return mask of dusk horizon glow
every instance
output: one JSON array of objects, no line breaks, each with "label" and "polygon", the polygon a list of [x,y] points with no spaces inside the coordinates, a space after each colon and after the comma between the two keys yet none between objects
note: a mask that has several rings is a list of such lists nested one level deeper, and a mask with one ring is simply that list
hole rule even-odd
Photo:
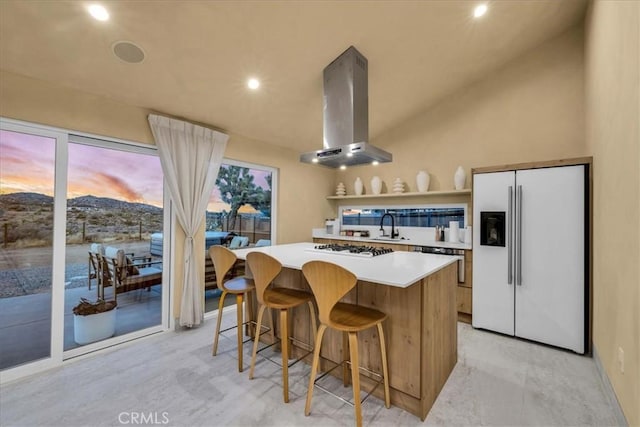
[{"label": "dusk horizon glow", "polygon": [[[106,197],[134,203],[143,203],[159,207],[163,207],[163,175],[159,157],[155,155],[135,153],[74,143],[69,143],[67,190],[67,199],[90,195],[98,197]],[[53,196],[54,186],[55,151],[55,139],[46,137],[2,130],[0,134],[0,195],[22,192],[33,192]],[[230,206],[223,201],[218,189],[215,185],[206,210],[213,212],[230,211]],[[252,169],[255,184],[267,190],[268,186],[265,178],[270,172]]]}]

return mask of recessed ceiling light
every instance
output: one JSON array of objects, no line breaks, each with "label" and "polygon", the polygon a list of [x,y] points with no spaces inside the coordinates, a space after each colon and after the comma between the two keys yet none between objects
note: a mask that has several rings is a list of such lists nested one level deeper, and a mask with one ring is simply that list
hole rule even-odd
[{"label": "recessed ceiling light", "polygon": [[379,162],[374,160],[373,162],[372,160],[372,165],[375,166],[376,166],[380,163]]},{"label": "recessed ceiling light", "polygon": [[488,8],[486,4],[480,4],[474,8],[474,17],[477,18],[481,17],[487,13]]},{"label": "recessed ceiling light", "polygon": [[316,158],[314,158],[313,160],[312,158],[312,163],[317,163],[320,161]]},{"label": "recessed ceiling light", "polygon": [[95,19],[101,21],[107,21],[109,18],[109,14],[107,10],[102,6],[97,4],[93,4],[88,7],[88,10],[91,16]]},{"label": "recessed ceiling light", "polygon": [[259,88],[260,84],[260,83],[257,79],[253,78],[250,78],[247,83],[247,85],[250,89],[255,90]]},{"label": "recessed ceiling light", "polygon": [[341,165],[340,168],[340,170],[346,170],[346,165]]},{"label": "recessed ceiling light", "polygon": [[353,153],[350,152],[346,154],[348,158],[349,157],[353,157]]}]

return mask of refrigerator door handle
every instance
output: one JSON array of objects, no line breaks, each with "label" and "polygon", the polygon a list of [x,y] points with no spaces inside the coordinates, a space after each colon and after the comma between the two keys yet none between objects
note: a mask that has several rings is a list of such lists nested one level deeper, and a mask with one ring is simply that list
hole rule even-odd
[{"label": "refrigerator door handle", "polygon": [[508,249],[507,253],[508,257],[508,284],[511,285],[513,281],[513,235],[512,231],[513,215],[512,209],[513,205],[513,186],[509,186],[508,189]]},{"label": "refrigerator door handle", "polygon": [[517,276],[516,283],[517,285],[522,286],[522,198],[523,196],[522,185],[518,185],[517,204],[517,230],[516,241],[517,245],[516,260],[516,272]]}]

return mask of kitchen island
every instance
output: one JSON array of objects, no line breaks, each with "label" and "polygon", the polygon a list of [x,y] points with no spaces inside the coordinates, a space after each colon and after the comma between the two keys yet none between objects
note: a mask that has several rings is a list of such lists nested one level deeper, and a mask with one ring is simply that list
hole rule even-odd
[{"label": "kitchen island", "polygon": [[[388,316],[384,323],[387,346],[391,403],[412,413],[424,420],[457,361],[457,312],[456,307],[457,261],[455,257],[398,251],[374,257],[362,257],[315,251],[313,242],[254,248],[248,248],[234,251],[239,259],[245,259],[250,251],[259,251],[270,255],[282,262],[283,270],[274,281],[279,286],[311,291],[301,271],[302,264],[312,260],[323,260],[343,266],[356,275],[359,284],[342,300],[384,311]],[[363,332],[358,335],[361,366],[381,373],[380,350],[375,328]],[[291,335],[301,342],[311,342],[311,330],[307,308],[300,307],[293,310],[290,327]],[[342,362],[343,336],[336,331],[328,330],[324,338],[322,357],[335,362]],[[362,390],[370,390],[375,383],[364,375],[361,380]],[[293,353],[302,354],[304,350],[296,347],[294,342]],[[377,388],[373,394],[382,398],[382,388]],[[330,368],[331,364],[324,362],[320,369]]]}]

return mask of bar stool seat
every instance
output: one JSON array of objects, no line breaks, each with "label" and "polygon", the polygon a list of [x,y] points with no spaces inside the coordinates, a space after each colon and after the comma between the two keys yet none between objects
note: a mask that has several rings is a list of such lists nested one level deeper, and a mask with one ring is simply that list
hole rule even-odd
[{"label": "bar stool seat", "polygon": [[[305,408],[305,415],[310,415],[312,397],[317,374],[322,343],[322,339],[327,328],[331,328],[342,332],[347,335],[351,367],[351,375],[353,390],[353,396],[357,427],[362,425],[360,390],[360,373],[357,332],[373,327],[377,327],[380,343],[382,370],[381,380],[384,386],[385,407],[390,408],[390,399],[387,362],[384,333],[382,322],[387,318],[386,314],[374,309],[354,304],[339,302],[358,283],[355,275],[342,267],[335,264],[323,261],[309,261],[302,266],[302,271],[314,294],[318,308],[321,325],[318,330],[309,383]],[[345,360],[342,364],[343,368],[343,382],[347,385]]]},{"label": "bar stool seat", "polygon": [[[219,301],[217,321],[212,352],[213,357],[217,355],[218,341],[220,333],[237,327],[238,372],[243,372],[243,343],[244,345],[242,327],[248,323],[243,321],[243,303],[244,297],[255,290],[255,285],[252,279],[244,277],[236,277],[226,281],[224,280],[227,274],[236,262],[237,258],[233,252],[225,247],[218,245],[214,245],[209,248],[209,254],[213,262],[216,275],[216,280],[218,288],[222,290]],[[236,296],[237,321],[236,325],[226,329],[220,330],[225,298],[229,293]],[[251,304],[251,298],[246,298],[248,304]],[[250,314],[253,311],[249,309]]]},{"label": "bar stool seat", "polygon": [[292,308],[301,304],[312,300],[312,296],[310,293],[300,290],[285,288],[276,288],[272,289],[266,289],[263,295],[264,304],[270,308],[279,309],[285,309]]},{"label": "bar stool seat", "polygon": [[[259,252],[250,252],[247,256],[246,262],[253,275],[259,307],[256,332],[253,349],[249,378],[253,380],[256,358],[258,351],[259,333],[264,313],[267,308],[280,310],[280,325],[282,365],[283,399],[285,403],[289,402],[288,368],[299,360],[289,363],[289,348],[288,313],[289,309],[308,303],[313,330],[311,334],[312,343],[315,347],[316,320],[312,294],[301,290],[273,286],[272,282],[282,270],[281,263],[269,255]],[[277,343],[272,333],[272,345]]]},{"label": "bar stool seat", "polygon": [[385,320],[387,315],[377,310],[353,304],[345,303],[337,303],[333,308],[330,313],[331,326],[335,329],[347,332],[358,332],[375,326]]}]

